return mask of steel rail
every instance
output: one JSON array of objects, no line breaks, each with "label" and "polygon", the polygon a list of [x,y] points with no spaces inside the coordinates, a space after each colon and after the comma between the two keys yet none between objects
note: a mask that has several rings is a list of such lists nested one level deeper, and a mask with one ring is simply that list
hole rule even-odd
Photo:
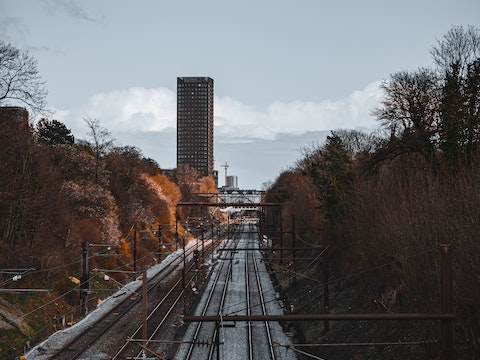
[{"label": "steel rail", "polygon": [[[178,303],[182,298],[186,289],[182,289],[179,294],[174,300],[172,304],[159,323],[156,327],[155,331],[149,338],[145,345],[151,340],[160,327],[166,320],[171,313],[175,308]],[[182,282],[182,278],[180,277],[173,286],[163,297],[157,304],[147,317],[147,322],[165,302],[175,290]],[[142,325],[139,325],[134,331],[130,337],[128,337],[125,343],[117,352],[112,358],[112,360],[119,359],[122,354],[125,350],[131,343],[130,339],[135,339],[137,335],[141,333],[142,329]],[[194,275],[188,280],[192,280],[195,275]],[[192,265],[190,268],[194,266]]]},{"label": "steel rail", "polygon": [[[255,254],[251,254],[253,261],[255,273],[256,278],[258,287],[259,294],[261,306],[263,315],[267,315],[267,311],[266,309],[262,286],[261,284],[258,267],[256,260]],[[276,359],[275,351],[274,350],[274,346],[270,330],[269,324],[266,320],[264,323],[266,331],[269,348],[270,356],[271,359],[274,360]]]},{"label": "steel rail", "polygon": [[[87,328],[72,339],[51,357],[50,360],[72,360],[76,359],[81,355],[113,325],[118,322],[121,317],[127,313],[136,305],[140,302],[140,296],[134,297],[127,297],[108,312],[99,318],[93,326]],[[182,264],[184,254],[180,254],[168,263],[154,276],[148,281],[149,287],[148,292],[155,288],[159,282],[168,277],[175,269],[174,265]],[[193,252],[193,246],[189,249],[189,254]],[[138,289],[132,291],[132,293],[137,293]]]},{"label": "steel rail", "polygon": [[[234,253],[230,253],[229,265],[226,276],[226,281],[222,290],[221,300],[220,303],[218,313],[221,316],[224,309],[225,302],[227,297],[227,291],[230,284],[233,268],[233,261]],[[217,351],[217,360],[220,356],[220,338],[219,334],[222,321],[219,321],[215,327],[213,334],[211,338],[212,343],[215,344]],[[236,248],[238,245],[240,239],[236,239],[236,235],[240,233],[237,229],[233,235],[235,240],[234,246],[231,248]],[[208,360],[212,360],[214,356],[214,347],[210,347],[210,350],[208,356]]]},{"label": "steel rail", "polygon": [[[162,317],[162,318],[159,322],[155,324],[155,329],[148,335],[148,339],[146,339],[144,346],[147,347],[154,339],[156,335],[161,329],[171,314],[185,294],[186,289],[182,289],[180,293],[169,308]],[[160,308],[167,296],[171,294],[175,288],[181,284],[182,280],[181,277],[174,285],[170,290],[158,304],[151,311],[147,318],[147,322],[153,317]],[[214,247],[213,236],[208,242],[205,253],[207,255],[204,257],[208,257],[209,251],[213,251]],[[136,338],[134,337],[142,331],[142,326],[139,326],[131,337],[126,341],[125,348],[131,340]],[[190,283],[197,275],[195,272],[188,280],[187,283]],[[140,351],[135,358],[142,359],[142,351]],[[187,271],[189,271],[193,268],[194,264],[192,264]],[[112,360],[116,359],[115,356]]]},{"label": "steel rail", "polygon": [[[251,309],[250,296],[251,298],[250,289],[249,276],[248,259],[250,252],[245,252],[245,278],[246,300],[246,310],[247,316],[251,316]],[[252,325],[250,321],[247,321],[247,347],[250,360],[253,360],[253,350],[252,329]]]},{"label": "steel rail", "polygon": [[[226,262],[222,262],[220,269],[217,272],[211,287],[208,294],[206,301],[201,313],[201,316],[205,316],[205,315],[209,308],[211,300],[215,291],[218,282],[222,274],[222,270]],[[185,354],[185,359],[191,359],[198,337],[202,327],[202,323],[198,323],[195,328],[193,336],[186,355]],[[225,285],[225,287],[228,282],[228,276]],[[231,261],[229,265],[231,267]],[[231,270],[229,269],[227,273]]]},{"label": "steel rail", "polygon": [[[218,314],[220,315],[223,310],[227,293],[227,290],[230,283],[230,277],[232,272],[233,264],[232,266],[233,262],[234,261],[230,260],[229,263],[226,276],[226,280],[224,286],[222,290],[221,300],[220,302]],[[212,343],[214,343],[217,338],[219,342],[219,339],[218,335],[219,329],[216,325],[214,332],[212,336]],[[209,360],[213,358],[213,355],[214,347],[211,347],[209,352],[208,357]],[[214,344],[218,347],[221,345],[218,343]]]}]

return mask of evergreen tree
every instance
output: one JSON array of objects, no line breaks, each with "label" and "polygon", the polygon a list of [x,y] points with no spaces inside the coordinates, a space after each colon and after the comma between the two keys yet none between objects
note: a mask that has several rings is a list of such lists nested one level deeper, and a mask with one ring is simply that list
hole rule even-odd
[{"label": "evergreen tree", "polygon": [[315,182],[319,189],[319,198],[325,206],[326,216],[332,223],[338,220],[344,213],[350,201],[354,184],[354,175],[351,168],[352,162],[350,154],[346,149],[340,137],[332,132],[332,135],[327,137],[326,143],[322,151],[322,157],[320,162],[313,164],[312,173]]},{"label": "evergreen tree", "polygon": [[74,137],[71,133],[71,130],[66,127],[63,123],[57,120],[50,120],[43,118],[38,122],[36,130],[37,135],[41,142],[51,145],[59,145],[63,144],[68,145],[72,145],[74,142]]},{"label": "evergreen tree", "polygon": [[442,120],[439,124],[440,149],[442,150],[443,158],[448,168],[454,169],[462,157],[464,140],[463,137],[465,110],[463,104],[462,87],[458,64],[451,67],[451,71],[448,71],[445,77],[445,83],[443,89],[441,111],[441,116]]}]

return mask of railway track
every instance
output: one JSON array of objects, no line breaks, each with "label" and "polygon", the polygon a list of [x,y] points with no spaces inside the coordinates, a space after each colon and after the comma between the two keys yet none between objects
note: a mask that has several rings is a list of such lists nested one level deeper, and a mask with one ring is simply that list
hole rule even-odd
[{"label": "railway track", "polygon": [[[225,302],[228,287],[231,279],[232,265],[232,259],[228,259],[224,258],[220,265],[216,270],[207,289],[208,293],[205,300],[202,305],[199,315],[218,315],[223,307]],[[191,338],[186,347],[186,349],[183,355],[177,355],[177,358],[182,358],[186,360],[193,359],[208,359],[212,358],[216,348],[214,345],[217,339],[218,333],[218,327],[211,323],[196,323]],[[234,249],[239,241],[235,240],[225,245],[224,249]],[[198,345],[203,343],[203,347]]]},{"label": "railway track", "polygon": [[[250,289],[247,293],[248,298],[247,303],[247,315],[267,315],[267,310],[265,304],[265,298],[259,273],[258,260],[262,258],[259,256],[258,245],[251,248],[255,250],[245,252],[246,259],[245,263],[246,269],[246,276]],[[276,356],[269,323],[265,322],[258,322],[254,323],[248,322],[248,326],[250,334],[248,343],[250,360],[257,359],[268,359],[275,360]],[[251,241],[248,246],[252,246]]]},{"label": "railway track", "polygon": [[[200,285],[199,274],[202,270],[197,268],[197,264],[193,263],[188,270],[185,282],[180,278],[174,283],[168,285],[168,290],[158,303],[149,312],[147,319],[147,338],[142,343],[143,347],[140,350],[139,341],[132,341],[132,339],[142,339],[142,326],[138,326],[120,349],[113,355],[112,360],[129,359],[143,359],[146,355],[163,356],[154,354],[166,353],[165,349],[148,350],[153,348],[156,340],[160,338],[164,340],[172,336],[171,327],[172,323],[178,322],[179,310],[182,306],[184,312],[194,300],[195,293],[189,285],[193,284]],[[207,258],[210,252],[213,251],[213,243],[208,243],[205,249],[205,258]]]},{"label": "railway track", "polygon": [[[173,276],[173,271],[181,269],[183,261],[183,253],[176,257],[158,273],[147,281],[147,298],[149,305],[147,320],[147,338],[143,337],[139,311],[142,300],[138,289],[88,329],[77,336],[50,358],[52,359],[111,359],[115,360],[172,358],[179,359],[265,359],[278,360],[286,357],[278,357],[272,341],[271,325],[267,322],[244,322],[224,323],[200,322],[183,327],[172,328],[172,324],[181,323],[179,314],[188,310],[188,305],[198,305],[194,315],[206,316],[211,315],[266,315],[269,309],[265,305],[265,298],[262,283],[270,280],[260,273],[265,272],[264,265],[259,263],[262,256],[251,230],[251,225],[237,226],[237,232],[232,233],[219,252],[219,262],[209,274],[204,286],[204,295],[198,295],[190,285],[194,283],[200,286],[202,273],[195,263],[190,261],[185,269],[185,277]],[[119,319],[123,322],[132,322],[128,333],[123,332],[123,340],[117,340],[116,344],[105,344],[110,335],[119,329]],[[193,257],[193,250],[198,249],[198,245],[189,247],[185,251],[185,258]],[[211,242],[206,242],[205,257],[208,257]],[[182,336],[185,331],[184,339],[179,341],[178,336]],[[250,227],[246,232],[244,226]]]},{"label": "railway track", "polygon": [[[252,231],[245,231],[245,227],[250,225],[243,225],[239,230],[236,241],[232,242],[230,250],[225,252],[222,265],[216,269],[216,275],[212,277],[208,292],[196,312],[196,316],[219,315],[267,315],[267,310],[260,272],[265,270],[260,269],[258,263],[262,257]],[[200,322],[192,323],[185,334],[184,340],[187,344],[181,345],[175,355],[175,359],[255,359],[268,359],[275,360],[279,359],[275,351],[269,322],[258,322],[240,321],[233,323]],[[240,250],[236,251],[237,246]]]},{"label": "railway track", "polygon": [[[78,334],[74,337],[60,349],[49,358],[52,360],[71,360],[83,358],[87,352],[92,349],[95,343],[110,329],[121,319],[135,308],[140,307],[142,299],[140,295],[141,291],[139,287],[111,310],[105,314],[93,324],[83,331]],[[180,254],[164,265],[161,270],[147,281],[147,297],[158,298],[158,286],[165,282],[169,277],[174,276],[177,278],[176,285],[183,280],[172,274],[178,272],[179,266],[183,266],[184,258],[183,254]],[[195,249],[193,245],[185,249],[185,257],[189,259]],[[159,302],[164,304],[173,292],[169,292]],[[195,265],[190,264],[187,273]],[[85,358],[90,358],[87,354]]]}]

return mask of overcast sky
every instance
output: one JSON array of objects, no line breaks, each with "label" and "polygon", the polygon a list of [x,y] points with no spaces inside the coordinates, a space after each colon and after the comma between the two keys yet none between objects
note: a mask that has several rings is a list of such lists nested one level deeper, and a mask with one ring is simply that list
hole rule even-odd
[{"label": "overcast sky", "polygon": [[346,1],[298,0],[187,1],[137,0],[0,0],[0,39],[29,52],[35,58],[48,90],[48,105],[56,111],[54,118],[65,123],[77,138],[86,138],[85,117],[98,119],[101,125],[111,131],[119,145],[136,145],[145,156],[153,158],[164,168],[174,168],[176,163],[176,77],[181,76],[209,76],[215,80],[215,166],[220,174],[219,185],[223,185],[224,170],[220,165],[229,162],[229,175],[238,175],[240,188],[260,188],[263,182],[274,179],[301,157],[301,149],[322,141],[327,131],[342,128],[374,129],[378,124],[370,113],[381,97],[378,84],[395,72],[433,66],[429,52],[436,42],[453,26],[480,25],[480,0],[412,0],[394,1],[382,0]]}]

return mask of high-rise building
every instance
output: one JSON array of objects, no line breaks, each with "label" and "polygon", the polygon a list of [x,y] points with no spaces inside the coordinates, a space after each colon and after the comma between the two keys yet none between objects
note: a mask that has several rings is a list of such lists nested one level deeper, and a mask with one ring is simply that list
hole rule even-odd
[{"label": "high-rise building", "polygon": [[212,78],[206,77],[177,77],[177,167],[183,166],[187,165],[197,170],[201,176],[214,176],[214,82]]}]

